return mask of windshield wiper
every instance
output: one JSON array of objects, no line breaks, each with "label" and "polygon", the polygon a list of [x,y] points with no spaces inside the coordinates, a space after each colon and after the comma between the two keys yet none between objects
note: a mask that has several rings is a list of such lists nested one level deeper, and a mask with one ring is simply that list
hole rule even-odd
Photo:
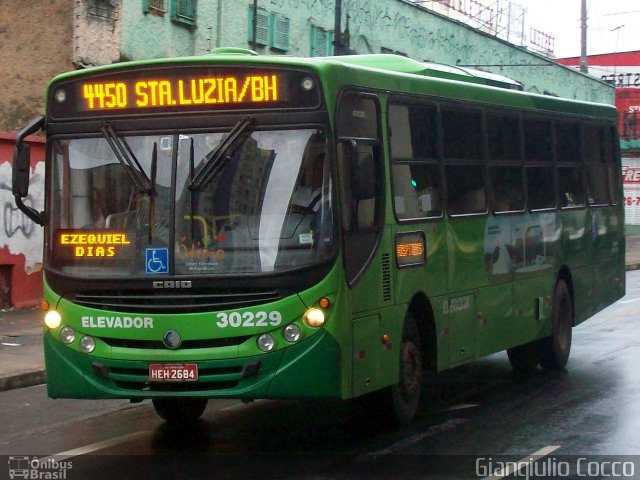
[{"label": "windshield wiper", "polygon": [[142,193],[151,194],[152,190],[151,182],[144,171],[127,142],[123,138],[119,137],[110,125],[105,123],[101,130],[110,147],[114,153],[118,161],[125,167],[125,171],[132,181],[137,190]]},{"label": "windshield wiper", "polygon": [[[197,197],[193,189],[191,187],[189,191],[190,200],[190,237],[192,245],[195,237],[195,224],[193,220],[194,216],[194,212],[197,212],[197,206],[195,202],[197,201]],[[193,184],[194,176],[194,138],[191,136],[190,143],[189,166],[189,177],[190,185]]]},{"label": "windshield wiper", "polygon": [[206,156],[210,158],[191,182],[189,188],[193,190],[200,190],[210,182],[213,177],[222,169],[231,156],[231,155],[244,139],[247,133],[251,131],[250,127],[256,122],[253,117],[247,116],[233,127],[229,133],[214,150]]},{"label": "windshield wiper", "polygon": [[149,244],[151,244],[153,240],[155,226],[156,208],[156,190],[157,166],[158,157],[157,154],[157,142],[154,142],[152,153],[151,168],[151,177],[149,187],[149,205],[150,209],[149,216],[149,229],[148,236]]}]

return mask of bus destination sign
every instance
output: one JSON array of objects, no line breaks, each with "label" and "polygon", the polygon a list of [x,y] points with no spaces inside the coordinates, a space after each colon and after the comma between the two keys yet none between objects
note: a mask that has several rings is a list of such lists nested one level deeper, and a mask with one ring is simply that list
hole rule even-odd
[{"label": "bus destination sign", "polygon": [[54,118],[66,118],[90,116],[111,116],[147,113],[169,113],[194,111],[317,107],[320,103],[317,83],[308,72],[272,68],[208,67],[175,68],[163,67],[81,77],[55,86],[51,89],[50,112]]},{"label": "bus destination sign", "polygon": [[96,231],[65,229],[61,229],[56,231],[55,240],[55,244],[61,257],[66,258],[93,260],[107,259],[115,257],[126,258],[133,258],[135,251],[135,245],[132,243],[131,238],[127,232],[110,231]]},{"label": "bus destination sign", "polygon": [[190,78],[163,78],[136,81],[130,84],[122,81],[96,82],[92,81],[82,82],[78,86],[81,91],[78,109],[90,111],[133,108],[142,109],[161,107],[178,107],[194,105],[222,105],[247,103],[256,104],[277,102],[279,97],[280,75],[271,75],[221,76],[215,77],[209,76]]}]

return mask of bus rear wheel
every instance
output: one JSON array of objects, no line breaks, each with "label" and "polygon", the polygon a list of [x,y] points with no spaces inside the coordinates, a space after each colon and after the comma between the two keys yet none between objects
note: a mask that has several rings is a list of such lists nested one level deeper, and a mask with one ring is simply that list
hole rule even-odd
[{"label": "bus rear wheel", "polygon": [[552,313],[552,335],[542,340],[542,348],[540,365],[546,369],[561,369],[565,367],[568,361],[570,353],[572,338],[572,330],[574,318],[573,304],[569,290],[566,284],[563,280],[558,280],[554,294]]},{"label": "bus rear wheel", "polygon": [[191,424],[200,418],[206,407],[208,399],[204,398],[153,398],[152,402],[157,414],[171,425],[180,425]]},{"label": "bus rear wheel", "polygon": [[540,340],[536,340],[526,344],[511,348],[507,350],[508,359],[514,371],[521,374],[530,374],[536,370],[541,358],[541,349],[542,345]]}]

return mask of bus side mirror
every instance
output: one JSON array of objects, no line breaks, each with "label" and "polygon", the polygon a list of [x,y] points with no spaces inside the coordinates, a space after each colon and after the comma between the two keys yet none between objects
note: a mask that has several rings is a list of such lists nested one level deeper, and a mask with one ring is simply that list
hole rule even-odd
[{"label": "bus side mirror", "polygon": [[27,144],[21,144],[15,146],[14,153],[12,175],[12,191],[13,195],[22,198],[26,197],[28,194],[30,170],[30,146]]},{"label": "bus side mirror", "polygon": [[30,146],[24,142],[27,136],[35,133],[44,127],[45,121],[44,117],[41,116],[33,118],[28,125],[17,134],[14,150],[12,173],[12,192],[17,206],[26,216],[39,225],[43,225],[44,221],[43,213],[37,211],[24,203],[22,199],[28,196],[30,171]]}]

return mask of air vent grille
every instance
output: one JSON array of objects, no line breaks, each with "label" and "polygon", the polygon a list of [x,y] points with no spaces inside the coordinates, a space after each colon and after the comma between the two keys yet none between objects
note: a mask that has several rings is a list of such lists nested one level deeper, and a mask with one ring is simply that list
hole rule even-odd
[{"label": "air vent grille", "polygon": [[181,292],[173,291],[168,292],[165,290],[156,292],[147,290],[119,290],[84,292],[73,294],[66,297],[70,301],[86,307],[117,312],[132,313],[191,313],[224,310],[235,308],[241,308],[273,302],[282,298],[282,294],[278,290],[250,291],[223,289],[189,289]]},{"label": "air vent grille", "polygon": [[385,302],[391,300],[391,277],[390,254],[386,253],[382,255],[382,297]]}]

